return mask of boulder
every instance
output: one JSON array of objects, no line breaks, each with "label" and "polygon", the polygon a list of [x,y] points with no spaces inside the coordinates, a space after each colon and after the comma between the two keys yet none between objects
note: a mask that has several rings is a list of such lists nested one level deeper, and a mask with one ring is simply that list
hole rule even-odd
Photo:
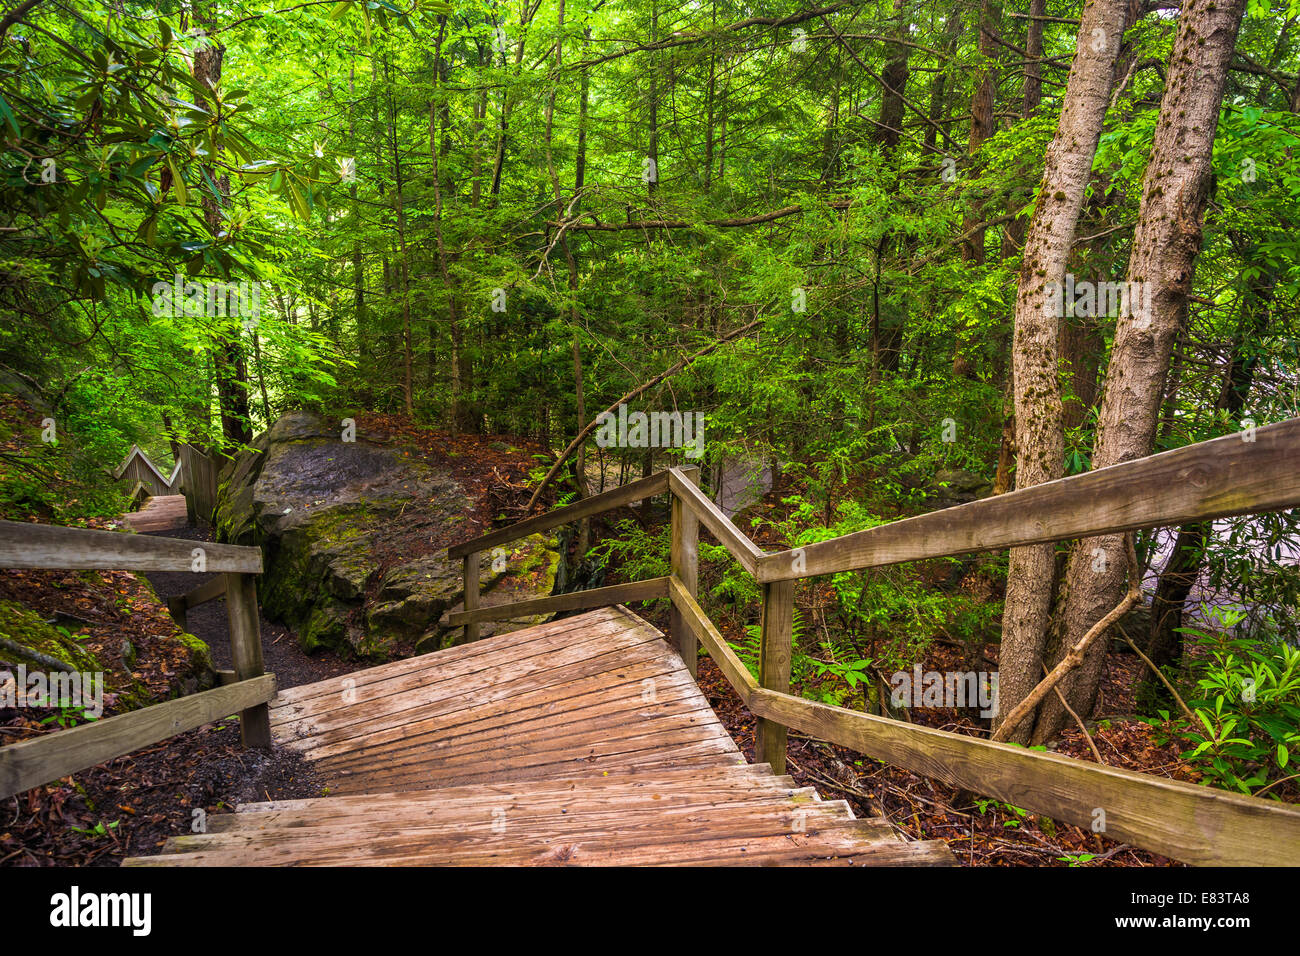
[{"label": "boulder", "polygon": [[[445,547],[462,537],[455,529],[469,519],[475,505],[453,475],[428,463],[415,449],[385,443],[358,430],[354,441],[342,441],[342,428],[314,413],[296,412],[283,416],[222,471],[216,517],[222,539],[263,545],[266,560],[258,594],[266,613],[294,628],[304,649],[331,648],[378,660],[420,650],[433,650],[454,642],[461,632],[438,624],[444,612],[462,600],[461,563],[446,560]],[[537,566],[558,564],[554,541],[535,536],[496,562],[492,553],[483,555],[481,585],[486,591],[507,583],[515,601],[549,594],[555,577],[535,574]]]},{"label": "boulder", "polygon": [[931,496],[931,503],[936,509],[964,503],[988,496],[992,491],[992,484],[980,475],[964,469],[951,468],[938,470],[926,486]]}]

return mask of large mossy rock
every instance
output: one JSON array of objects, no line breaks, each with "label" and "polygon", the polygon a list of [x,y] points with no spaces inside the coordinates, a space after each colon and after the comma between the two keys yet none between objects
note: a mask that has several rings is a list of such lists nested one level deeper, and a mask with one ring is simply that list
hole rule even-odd
[{"label": "large mossy rock", "polygon": [[[468,520],[474,504],[451,474],[430,465],[410,448],[382,443],[358,430],[355,441],[342,441],[342,425],[302,411],[283,416],[221,474],[216,519],[223,540],[263,545],[266,567],[258,587],[264,610],[294,628],[304,649],[334,648],[377,660],[454,643],[458,633],[437,624],[442,613],[463,599],[459,563],[446,561],[445,546],[465,536],[457,528]],[[504,562],[505,569],[494,573],[489,555],[485,555],[483,585],[486,590],[513,579],[521,599],[551,592],[558,557],[551,543],[535,537]],[[551,566],[550,581],[535,572],[539,565]]]}]

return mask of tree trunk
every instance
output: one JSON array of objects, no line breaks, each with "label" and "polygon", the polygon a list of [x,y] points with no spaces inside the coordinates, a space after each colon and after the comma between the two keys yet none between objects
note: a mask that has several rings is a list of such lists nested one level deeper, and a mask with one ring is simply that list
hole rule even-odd
[{"label": "tree trunk", "polygon": [[[1127,280],[1149,289],[1149,308],[1131,308],[1119,317],[1103,395],[1092,465],[1096,469],[1142,457],[1151,452],[1175,338],[1186,319],[1196,260],[1202,241],[1202,219],[1211,188],[1213,142],[1227,74],[1246,0],[1201,0],[1184,4],[1180,16],[1135,230]],[[1119,601],[1126,589],[1123,535],[1109,535],[1082,540],[1069,561],[1059,642],[1053,664]],[[1082,716],[1092,712],[1103,671],[1107,641],[1096,641],[1088,650],[1081,665],[1063,679],[1060,688],[1068,704]],[[1041,742],[1052,739],[1070,717],[1059,697],[1044,701],[1031,739]]]},{"label": "tree trunk", "polygon": [[[225,320],[212,353],[223,438],[228,446],[245,444],[252,439],[247,356],[241,338],[241,324],[237,318]],[[214,96],[208,95],[207,90],[216,91],[221,79],[225,46],[207,37],[194,54],[192,71],[206,108],[215,114],[218,108]],[[219,201],[207,188],[199,190],[205,222],[214,240],[221,233],[230,186],[229,175],[219,173],[214,165],[205,165],[205,171],[217,186]],[[210,35],[217,26],[217,5],[195,3],[194,19]],[[220,141],[215,144],[213,160],[221,153]]]},{"label": "tree trunk", "polygon": [[401,261],[398,265],[401,275],[402,307],[402,390],[404,412],[409,417],[413,415],[412,357],[409,263],[406,235],[406,220],[403,194],[404,188],[401,160],[396,132],[396,110],[392,95],[393,88],[389,75],[389,64],[385,54],[383,61],[383,71],[387,88],[388,134],[393,155],[394,173],[394,208]]},{"label": "tree trunk", "polygon": [[[971,124],[967,148],[968,155],[974,157],[984,142],[991,138],[995,129],[995,89],[996,57],[1000,48],[996,41],[1000,38],[1002,14],[1001,0],[983,0],[979,16],[979,42],[980,66],[975,79],[971,107]],[[977,265],[985,260],[985,231],[981,228],[973,228],[984,217],[981,211],[975,210],[967,213],[963,226],[967,239],[963,244],[963,260]]]},{"label": "tree trunk", "polygon": [[[1062,281],[1103,124],[1120,44],[1127,0],[1094,0],[1083,9],[1079,38],[1105,37],[1106,43],[1077,42],[1056,134],[1046,156],[1040,196],[1029,225],[1019,278],[1013,341],[1013,371],[1017,460],[1016,488],[1025,488],[1063,476],[1062,404],[1057,374],[1057,318],[1046,313],[1045,285]],[[1011,549],[999,668],[999,694],[1002,713],[1008,713],[1039,683],[1051,604],[1054,567],[1054,545],[1046,544]],[[1022,739],[1024,723],[1013,738]]]}]

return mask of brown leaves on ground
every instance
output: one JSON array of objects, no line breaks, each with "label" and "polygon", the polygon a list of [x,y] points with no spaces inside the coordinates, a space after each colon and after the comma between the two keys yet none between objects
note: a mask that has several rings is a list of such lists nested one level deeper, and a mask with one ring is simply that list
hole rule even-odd
[{"label": "brown leaves on ground", "polygon": [[477,503],[475,518],[477,531],[486,531],[503,515],[510,523],[523,517],[530,490],[526,481],[529,470],[542,463],[542,459],[553,460],[553,454],[535,439],[506,434],[487,435],[451,432],[419,425],[400,415],[363,412],[356,416],[358,431],[364,433],[367,439],[414,448],[431,465],[448,470]]},{"label": "brown leaves on ground", "polygon": [[167,838],[199,832],[212,815],[232,811],[237,804],[264,800],[309,798],[324,795],[321,781],[296,753],[280,748],[269,752],[241,749],[236,718],[205,726],[59,781],[0,802],[0,866],[116,866],[127,856],[159,853]]},{"label": "brown leaves on ground", "polygon": [[[980,866],[1068,866],[1072,865],[1177,866],[1173,861],[1071,825],[976,795],[974,802],[955,806],[958,791],[937,781],[882,762],[845,748],[790,732],[786,770],[800,786],[814,786],[823,799],[846,799],[858,817],[885,817],[900,835],[909,840],[943,839],[962,864]],[[1150,727],[1138,721],[1114,719],[1093,733],[1108,765],[1195,782],[1196,774],[1178,760],[1176,745],[1158,746]],[[710,658],[699,658],[698,683],[716,713],[748,760],[753,761],[755,719]],[[909,715],[914,722],[972,736],[988,736],[978,722],[951,708],[913,709]],[[924,670],[953,669],[962,658],[961,649],[939,644],[922,664]],[[1077,728],[1065,732],[1058,753],[1091,762],[1091,754]],[[637,611],[662,629],[667,627],[667,610]],[[736,644],[738,625],[715,619],[724,636]],[[861,709],[861,700],[848,704]]]},{"label": "brown leaves on ground", "polygon": [[[127,571],[5,570],[0,570],[0,600],[11,600],[76,636],[80,645],[105,667],[106,715],[114,710],[108,694],[135,684],[142,687],[150,699],[166,699],[178,693],[181,680],[190,674],[192,651],[174,638],[181,632],[146,583]],[[54,712],[44,708],[0,710],[0,729],[7,742],[58,727],[54,725],[42,727],[39,721]],[[134,658],[128,671],[128,657]]]}]

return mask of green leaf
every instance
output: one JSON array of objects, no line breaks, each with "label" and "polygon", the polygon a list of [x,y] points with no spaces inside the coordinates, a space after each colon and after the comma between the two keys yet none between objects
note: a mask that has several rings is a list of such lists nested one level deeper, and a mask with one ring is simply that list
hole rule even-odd
[{"label": "green leaf", "polygon": [[188,190],[183,178],[180,173],[173,158],[169,156],[167,160],[168,165],[172,173],[173,180],[172,184],[175,191],[178,204],[184,207],[188,202]]},{"label": "green leaf", "polygon": [[21,137],[21,132],[11,108],[3,95],[0,95],[0,114],[12,129],[15,137]]}]

